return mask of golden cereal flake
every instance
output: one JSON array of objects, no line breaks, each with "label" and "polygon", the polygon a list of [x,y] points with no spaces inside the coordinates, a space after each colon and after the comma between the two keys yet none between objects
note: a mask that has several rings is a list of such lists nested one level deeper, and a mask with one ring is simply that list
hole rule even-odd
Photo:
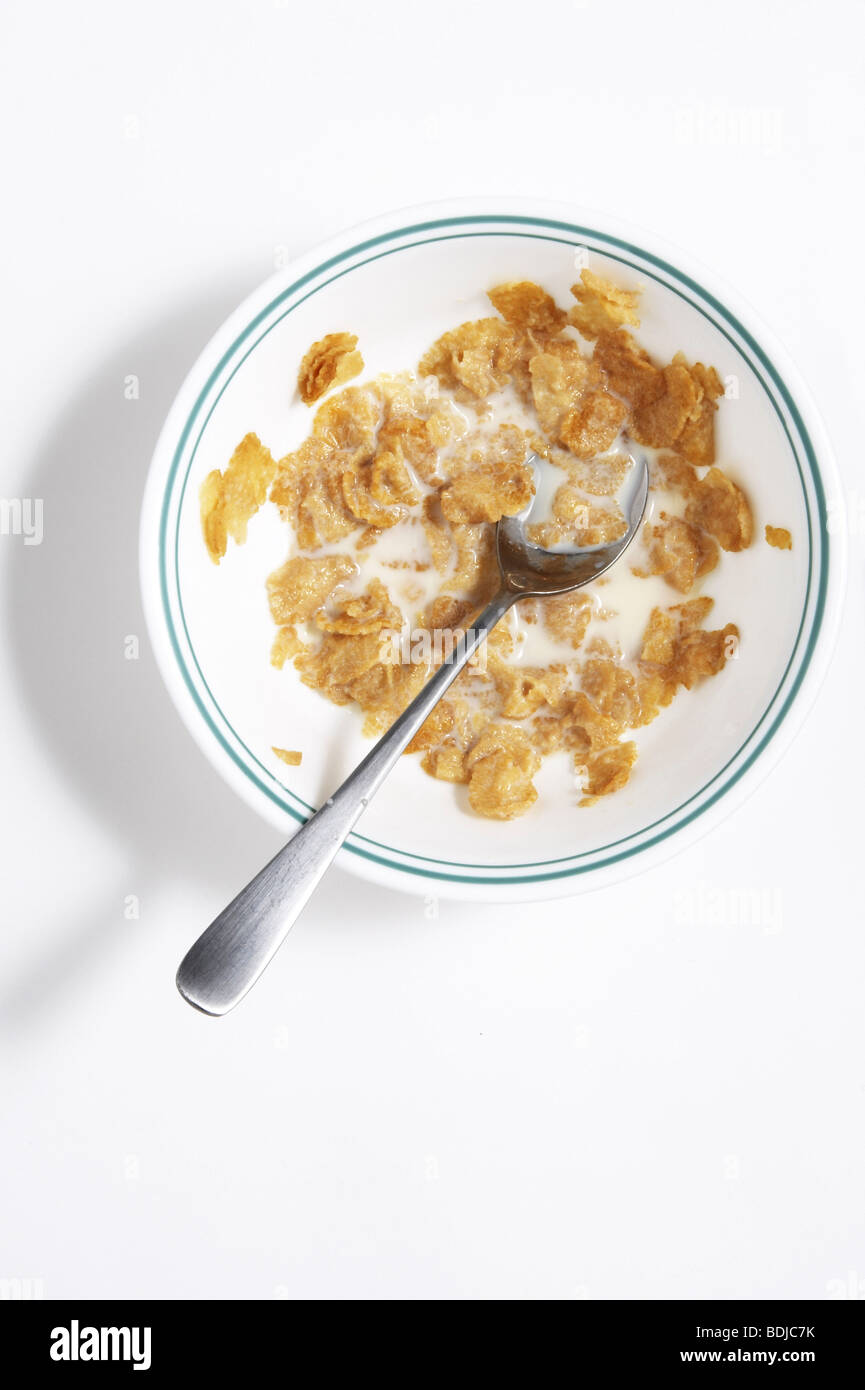
[{"label": "golden cereal flake", "polygon": [[577,458],[586,460],[609,449],[618,435],[624,421],[627,408],[624,402],[603,388],[586,391],[577,407],[567,412],[560,424],[560,439]]},{"label": "golden cereal flake", "polygon": [[267,577],[267,587],[271,614],[275,622],[281,626],[309,620],[320,610],[338,585],[354,577],[358,572],[357,564],[346,555],[331,555],[320,557],[309,557],[297,555]]},{"label": "golden cereal flake", "polygon": [[690,419],[697,417],[703,393],[688,367],[683,362],[675,361],[662,369],[664,388],[662,396],[633,409],[630,422],[631,433],[638,442],[656,448],[666,448],[675,444]]},{"label": "golden cereal flake", "polygon": [[315,619],[317,627],[323,632],[354,636],[359,636],[387,632],[399,632],[403,626],[402,612],[391,600],[386,586],[377,578],[373,578],[362,595],[339,599],[329,612],[324,610],[318,612]]},{"label": "golden cereal flake", "polygon": [[455,632],[465,629],[467,619],[477,611],[475,604],[468,600],[444,593],[433,600],[423,617],[422,626],[433,635],[444,632]]},{"label": "golden cereal flake", "polygon": [[273,753],[288,766],[299,766],[302,761],[302,752],[294,750],[288,750],[273,746],[272,749]]},{"label": "golden cereal flake", "polygon": [[599,797],[609,795],[625,786],[629,780],[632,768],[637,756],[636,744],[629,741],[592,754],[583,760],[577,755],[575,760],[578,767],[585,767],[584,795],[578,804],[582,807],[593,805]]},{"label": "golden cereal flake", "polygon": [[280,460],[278,474],[271,489],[271,500],[279,507],[282,517],[292,526],[301,549],[310,550],[341,539],[358,529],[360,522],[346,507],[342,487],[342,476],[346,466],[343,455],[325,440],[312,436],[294,453]]},{"label": "golden cereal flake", "polygon": [[736,624],[728,623],[723,629],[712,631],[697,630],[684,634],[680,642],[673,672],[681,685],[690,690],[698,681],[717,674],[724,666],[728,657],[732,657],[737,649],[739,634]]},{"label": "golden cereal flake", "polygon": [[386,418],[379,431],[377,460],[382,456],[399,458],[405,462],[424,483],[430,485],[441,480],[438,471],[438,447],[429,421],[413,415]]},{"label": "golden cereal flake", "polygon": [[534,356],[528,364],[531,381],[532,398],[542,428],[551,439],[558,439],[562,422],[568,414],[579,406],[583,392],[589,382],[589,360],[583,355],[575,342],[549,343],[546,350]]},{"label": "golden cereal flake", "polygon": [[481,399],[500,389],[507,383],[516,353],[516,345],[513,330],[499,319],[488,318],[467,322],[441,336],[419,363],[420,376],[434,375],[442,387],[456,389],[461,387],[473,397]]},{"label": "golden cereal flake", "polygon": [[359,521],[383,530],[388,529],[404,519],[407,510],[402,505],[389,505],[378,500],[373,488],[375,483],[380,496],[384,490],[384,475],[380,472],[376,477],[374,464],[362,464],[346,469],[341,475],[340,482],[343,502],[347,511]]},{"label": "golden cereal flake", "polygon": [[718,562],[718,546],[715,540],[690,521],[660,512],[658,524],[647,523],[645,529],[650,563],[649,574],[661,575],[679,592],[688,593],[697,579],[714,569]]},{"label": "golden cereal flake", "polygon": [[360,373],[364,365],[361,353],[356,351],[358,339],[356,335],[346,332],[331,333],[313,344],[302,359],[298,375],[298,387],[302,401],[308,405],[315,403],[332,387],[343,384]]},{"label": "golden cereal flake", "polygon": [[534,523],[527,526],[526,533],[530,541],[545,548],[561,545],[580,547],[606,544],[620,538],[627,529],[626,520],[618,504],[601,506],[582,497],[565,483],[558,490],[553,502],[554,518],[550,521]]},{"label": "golden cereal flake", "polygon": [[642,662],[659,667],[668,667],[674,662],[678,632],[678,625],[674,615],[668,610],[655,607],[652,611],[642,639],[640,658]]},{"label": "golden cereal flake", "polygon": [[469,776],[469,803],[476,812],[489,818],[511,820],[527,812],[538,797],[532,779],[540,766],[540,758],[532,746],[526,733],[520,728],[491,723],[483,732],[466,757],[465,766]]},{"label": "golden cereal flake", "polygon": [[640,291],[628,291],[584,268],[581,273],[581,281],[571,287],[571,292],[578,301],[570,310],[567,317],[570,324],[586,339],[595,340],[602,331],[614,330],[624,324],[638,327],[640,322],[636,309]]},{"label": "golden cereal flake", "polygon": [[675,449],[691,463],[700,466],[712,465],[715,460],[715,416],[717,408],[716,400],[724,394],[724,386],[714,367],[706,367],[698,361],[689,369],[703,395],[697,411],[686,423],[675,443]]},{"label": "golden cereal flake", "polygon": [[217,564],[225,554],[229,536],[239,545],[246,541],[248,522],[264,502],[277,468],[275,461],[255,433],[248,433],[235,450],[224,473],[216,469],[208,474],[200,490],[200,512],[205,543],[212,560]]},{"label": "golden cereal flake", "polygon": [[623,727],[633,727],[640,723],[640,698],[636,680],[632,673],[610,657],[591,657],[584,665],[581,674],[581,687],[597,711]]},{"label": "golden cereal flake", "polygon": [[271,664],[276,668],[282,670],[287,660],[306,650],[306,645],[300,638],[295,627],[291,625],[286,625],[279,628],[271,649]]},{"label": "golden cereal flake", "polygon": [[749,504],[742,490],[717,467],[712,467],[699,483],[685,513],[687,520],[712,535],[725,551],[741,551],[750,545],[753,534],[753,519]]},{"label": "golden cereal flake", "polygon": [[674,453],[662,455],[650,461],[650,487],[679,492],[685,499],[694,496],[698,487],[698,475],[695,468],[680,456]]},{"label": "golden cereal flake", "polygon": [[340,464],[346,467],[359,465],[369,461],[375,452],[376,438],[382,419],[382,403],[378,391],[373,387],[354,386],[345,388],[320,406],[313,420],[313,434],[340,455]]},{"label": "golden cereal flake", "polygon": [[405,749],[406,754],[429,750],[450,739],[465,721],[465,713],[464,702],[455,701],[451,698],[444,698],[432,711]]},{"label": "golden cereal flake", "polygon": [[443,516],[440,495],[434,492],[423,500],[421,523],[427,542],[433,567],[442,575],[448,574],[452,565],[454,553],[453,535],[449,525]]},{"label": "golden cereal flake", "polygon": [[718,673],[735,653],[739,629],[733,624],[728,624],[722,629],[707,632],[702,626],[713,605],[711,597],[703,596],[665,610],[653,609],[643,637],[640,659],[644,673],[652,677],[658,677],[669,687],[684,686],[689,689],[700,680]]},{"label": "golden cereal flake", "polygon": [[568,672],[565,664],[556,664],[544,667],[513,666],[499,658],[490,661],[491,674],[501,702],[501,713],[507,719],[524,719],[545,705],[553,709],[559,708],[568,684]]},{"label": "golden cereal flake", "polygon": [[543,623],[550,634],[560,641],[569,643],[576,651],[582,644],[592,615],[592,601],[584,594],[578,591],[561,595],[547,597],[540,600],[540,611]]},{"label": "golden cereal flake", "polygon": [[402,504],[409,507],[417,506],[421,499],[420,489],[401,452],[384,451],[377,454],[371,466],[370,493],[373,499],[382,505],[391,506]]},{"label": "golden cereal flake", "polygon": [[431,776],[448,782],[466,784],[469,780],[469,774],[466,768],[464,751],[454,743],[447,741],[438,746],[431,748],[425,753],[421,763],[422,768]]},{"label": "golden cereal flake", "polygon": [[615,496],[621,489],[632,464],[629,456],[621,453],[599,453],[597,457],[588,460],[570,459],[565,466],[576,486],[593,496]]},{"label": "golden cereal flake", "polygon": [[496,462],[462,474],[441,491],[441,506],[444,517],[453,525],[460,523],[494,523],[504,516],[514,515],[528,505],[534,494],[533,470],[525,464],[508,467]]},{"label": "golden cereal flake", "polygon": [[[376,697],[381,698],[389,696],[389,688],[393,683],[394,670],[392,664],[383,660],[382,642],[380,631],[363,635],[325,634],[319,647],[297,656],[294,663],[304,683],[319,690],[335,703],[346,704],[358,698],[359,682],[373,670],[376,676]],[[368,695],[369,687],[364,685],[363,689]]]},{"label": "golden cereal flake", "polygon": [[598,336],[593,355],[593,362],[605,373],[612,390],[623,397],[634,410],[641,409],[662,396],[665,390],[664,374],[625,329],[603,330]]},{"label": "golden cereal flake", "polygon": [[455,566],[447,584],[447,591],[464,590],[471,601],[477,606],[491,598],[498,584],[498,567],[495,554],[495,529],[489,525],[457,523],[452,529],[457,554]]},{"label": "golden cereal flake", "polygon": [[538,336],[555,336],[568,320],[565,312],[557,306],[553,297],[536,284],[529,281],[505,283],[489,291],[488,296],[493,305],[507,322],[517,327],[525,329]]},{"label": "golden cereal flake", "polygon": [[583,690],[578,690],[574,694],[567,711],[567,722],[569,726],[569,735],[564,742],[564,746],[579,751],[580,749],[596,751],[615,744],[625,728],[624,722],[610,714],[601,712]]},{"label": "golden cereal flake", "polygon": [[792,537],[791,533],[788,529],[777,527],[767,524],[765,528],[765,537],[769,545],[782,550],[792,550]]}]

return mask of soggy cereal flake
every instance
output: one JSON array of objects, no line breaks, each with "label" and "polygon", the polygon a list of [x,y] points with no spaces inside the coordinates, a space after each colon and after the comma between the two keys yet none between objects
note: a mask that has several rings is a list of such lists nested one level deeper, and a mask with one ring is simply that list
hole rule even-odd
[{"label": "soggy cereal flake", "polygon": [[565,466],[576,486],[593,496],[613,496],[618,494],[632,465],[632,461],[628,455],[620,453],[600,453],[590,460],[569,459]]},{"label": "soggy cereal flake", "polygon": [[377,578],[372,578],[364,593],[355,597],[347,597],[336,601],[330,612],[324,610],[317,613],[315,620],[317,627],[324,632],[355,636],[363,636],[377,633],[399,631],[403,623],[401,610],[392,602],[386,586]]},{"label": "soggy cereal flake", "polygon": [[276,624],[285,625],[309,620],[321,609],[336,587],[358,574],[358,567],[350,557],[343,555],[331,555],[320,557],[295,556],[267,577],[267,587],[271,613]]},{"label": "soggy cereal flake", "polygon": [[578,459],[588,459],[609,449],[616,438],[623,423],[627,409],[624,402],[604,389],[600,388],[586,391],[577,407],[567,412],[561,422],[559,437]]},{"label": "soggy cereal flake", "polygon": [[358,519],[346,508],[341,482],[344,465],[341,455],[321,439],[312,437],[295,452],[280,461],[278,474],[271,489],[271,499],[279,508],[284,520],[289,522],[296,534],[300,548],[307,550],[342,539],[358,528]]},{"label": "soggy cereal flake", "polygon": [[205,542],[212,560],[217,564],[225,554],[229,536],[241,545],[246,539],[248,522],[265,500],[277,466],[270,453],[261,443],[256,433],[248,433],[235,450],[224,473],[215,470],[208,474],[200,490],[200,511]]},{"label": "soggy cereal flake", "polygon": [[[405,507],[397,505],[386,505],[377,499],[373,491],[373,485],[376,479],[373,465],[359,465],[344,471],[340,479],[343,503],[350,514],[359,520],[382,530],[388,529],[406,517]],[[379,492],[383,492],[383,476],[379,474]]]},{"label": "soggy cereal flake", "polygon": [[421,376],[435,375],[442,387],[455,389],[461,387],[474,398],[484,398],[506,385],[516,353],[514,334],[510,327],[499,319],[488,318],[469,322],[444,334],[421,360],[419,370]]},{"label": "soggy cereal flake", "polygon": [[299,766],[302,761],[302,752],[294,750],[288,750],[273,746],[271,751],[288,766]]},{"label": "soggy cereal flake", "polygon": [[342,384],[362,372],[364,364],[361,353],[356,350],[358,337],[350,333],[340,332],[327,335],[313,344],[302,359],[298,376],[298,387],[302,401],[308,405],[313,404],[334,386]]},{"label": "soggy cereal flake", "polygon": [[665,389],[664,374],[647,354],[623,328],[612,331],[606,330],[599,333],[593,355],[593,362],[605,372],[612,390],[623,397],[635,409],[640,409],[663,396]]},{"label": "soggy cereal flake", "polygon": [[642,640],[641,663],[644,674],[652,678],[660,678],[668,688],[682,685],[689,689],[700,680],[718,673],[735,652],[739,630],[731,623],[719,630],[705,631],[702,626],[713,605],[713,600],[706,595],[665,610],[654,608]]},{"label": "soggy cereal flake", "polygon": [[443,699],[432,711],[405,749],[406,754],[428,750],[443,742],[454,731],[458,717],[457,707],[450,699]]},{"label": "soggy cereal flake", "polygon": [[780,528],[767,524],[765,528],[765,537],[770,546],[784,550],[792,550],[792,536],[790,531],[785,528]]},{"label": "soggy cereal flake", "polygon": [[425,753],[421,763],[422,768],[430,775],[440,780],[464,784],[469,781],[469,774],[465,765],[465,754],[458,745],[447,741],[437,747],[433,747]]},{"label": "soggy cereal flake", "polygon": [[467,626],[467,621],[476,611],[476,605],[465,599],[451,595],[443,594],[434,599],[424,616],[423,626],[433,634],[440,632],[455,632],[463,630]]},{"label": "soggy cereal flake", "polygon": [[681,639],[702,626],[713,606],[713,599],[708,596],[701,596],[681,604],[674,605],[667,609],[653,608],[642,641],[640,659],[643,666],[674,667]]},{"label": "soggy cereal flake", "polygon": [[697,362],[689,369],[702,394],[697,413],[688,420],[675,442],[675,449],[691,463],[700,466],[712,465],[715,460],[715,416],[717,409],[716,400],[724,394],[724,387],[716,370]]},{"label": "soggy cereal flake", "polygon": [[452,531],[442,512],[440,494],[430,494],[424,500],[422,509],[421,522],[428,545],[433,566],[440,575],[447,575],[452,566],[454,551]]},{"label": "soggy cereal flake", "polygon": [[[558,490],[554,500],[554,520],[535,523],[526,526],[526,534],[531,542],[548,549],[557,546],[583,547],[606,544],[620,538],[627,529],[626,520],[618,504],[603,506],[581,497],[566,484]],[[571,519],[556,515],[556,508],[562,512],[573,511]]]},{"label": "soggy cereal flake", "polygon": [[474,524],[483,522],[494,523],[504,516],[514,515],[528,505],[534,494],[534,480],[532,468],[524,464],[508,467],[495,463],[461,474],[441,492],[441,506],[444,517],[453,525],[460,523]]},{"label": "soggy cereal flake", "polygon": [[628,782],[632,768],[637,756],[636,744],[629,741],[589,755],[584,761],[576,756],[577,766],[585,766],[584,795],[579,804],[582,808],[595,803],[599,797],[609,795],[623,787]]},{"label": "soggy cereal flake", "polygon": [[699,483],[694,496],[686,510],[686,519],[710,533],[725,551],[741,551],[750,545],[753,532],[753,519],[749,504],[742,490],[718,468],[712,467]]},{"label": "soggy cereal flake", "polygon": [[[372,633],[355,636],[335,633],[325,633],[318,648],[304,653],[295,658],[295,666],[305,683],[324,692],[334,703],[345,704],[358,697],[359,683],[372,671],[375,676],[377,697],[388,697],[394,681],[395,671],[391,662],[383,661],[382,636],[378,630]],[[364,685],[363,689],[368,695],[369,687]]]},{"label": "soggy cereal flake", "polygon": [[378,394],[372,387],[346,387],[320,406],[313,420],[313,434],[340,455],[340,463],[344,466],[355,466],[370,461],[375,451],[376,433],[381,422],[382,407]]},{"label": "soggy cereal flake", "polygon": [[657,448],[671,447],[678,440],[689,420],[696,417],[702,397],[702,391],[688,367],[682,361],[674,361],[663,369],[664,390],[662,395],[632,411],[630,427],[634,438],[640,443]]},{"label": "soggy cereal flake", "polygon": [[739,634],[735,624],[727,624],[723,629],[714,631],[696,630],[685,634],[680,642],[673,671],[680,684],[690,689],[700,680],[718,673],[724,666],[727,659],[736,652]]},{"label": "soggy cereal flake", "polygon": [[610,657],[593,657],[584,664],[581,675],[582,689],[599,713],[624,727],[633,727],[640,722],[640,702],[636,679],[631,673]]},{"label": "soggy cereal flake", "polygon": [[614,744],[623,732],[624,725],[621,720],[600,711],[583,690],[578,690],[574,694],[567,712],[566,720],[571,732],[564,742],[564,746],[576,750],[598,750]]},{"label": "soggy cereal flake", "polygon": [[534,356],[528,363],[533,401],[543,430],[553,439],[558,439],[562,422],[568,414],[579,406],[582,394],[589,381],[589,360],[584,357],[576,342],[549,343],[546,350]]},{"label": "soggy cereal flake", "polygon": [[498,569],[495,553],[495,533],[491,525],[458,523],[452,527],[457,554],[456,563],[447,585],[447,591],[464,590],[468,598],[478,606],[492,597],[498,582]]},{"label": "soggy cereal flake", "polygon": [[438,447],[429,421],[412,415],[386,418],[378,434],[378,458],[383,455],[402,459],[426,485],[441,481],[438,471]]},{"label": "soggy cereal flake", "polygon": [[652,611],[642,639],[640,658],[642,662],[661,667],[669,666],[674,662],[678,633],[678,625],[674,615],[667,610],[655,607]]},{"label": "soggy cereal flake", "polygon": [[369,488],[372,498],[380,504],[390,507],[400,504],[412,507],[421,501],[421,492],[402,454],[386,451],[377,454],[372,464]]},{"label": "soggy cereal flake", "polygon": [[650,461],[650,484],[652,488],[664,489],[679,492],[684,498],[689,498],[695,494],[698,486],[698,476],[695,468],[677,454],[665,454]]},{"label": "soggy cereal flake", "polygon": [[569,643],[576,651],[582,644],[592,615],[592,601],[584,594],[576,591],[571,593],[543,598],[540,602],[540,610],[543,623],[551,635],[560,641]]},{"label": "soggy cereal flake", "polygon": [[540,767],[540,758],[532,746],[526,733],[520,728],[491,723],[483,732],[466,757],[465,766],[469,776],[469,803],[477,813],[494,819],[509,820],[524,814],[535,802],[538,794],[531,779]]},{"label": "soggy cereal flake", "polygon": [[488,292],[488,296],[495,308],[507,322],[541,336],[555,336],[564,325],[567,317],[564,311],[557,306],[554,299],[538,285],[528,280],[503,284]]},{"label": "soggy cereal flake", "polygon": [[638,328],[640,322],[636,309],[640,291],[626,291],[584,267],[581,273],[581,280],[570,289],[578,302],[570,310],[567,317],[570,324],[575,327],[582,336],[590,340],[596,339],[601,332],[614,330],[624,323]]},{"label": "soggy cereal flake", "polygon": [[306,645],[300,638],[295,627],[290,624],[279,628],[271,649],[271,664],[276,668],[281,670],[287,661],[307,649]]},{"label": "soggy cereal flake", "polygon": [[554,709],[559,706],[568,684],[568,673],[565,665],[559,664],[543,667],[512,666],[499,658],[490,663],[493,681],[501,700],[501,713],[508,719],[524,719],[545,705]]},{"label": "soggy cereal flake", "polygon": [[672,586],[683,593],[688,593],[697,579],[714,569],[718,561],[718,546],[714,539],[688,520],[669,516],[662,511],[658,524],[648,523],[645,528],[650,566],[648,573],[663,575]]}]

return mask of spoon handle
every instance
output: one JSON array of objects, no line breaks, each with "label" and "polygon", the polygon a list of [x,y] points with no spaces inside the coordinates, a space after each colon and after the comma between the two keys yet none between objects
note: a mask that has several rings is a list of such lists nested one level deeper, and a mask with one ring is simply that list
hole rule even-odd
[{"label": "spoon handle", "polygon": [[416,697],[338,789],[207,928],[184,957],[177,974],[177,986],[184,999],[203,1012],[216,1016],[225,1014],[241,1000],[272,959],[363,811],[405,748],[486,636],[520,595],[504,588],[486,607]]}]

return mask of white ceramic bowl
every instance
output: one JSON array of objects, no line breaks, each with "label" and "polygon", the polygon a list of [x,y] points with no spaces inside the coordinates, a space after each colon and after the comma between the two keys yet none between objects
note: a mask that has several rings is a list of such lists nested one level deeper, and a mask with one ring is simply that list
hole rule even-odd
[{"label": "white ceramic bowl", "polygon": [[[816,692],[829,658],[843,594],[845,527],[827,527],[827,500],[842,496],[827,438],[806,389],[776,341],[715,275],[645,235],[558,204],[489,198],[400,211],[353,229],[281,270],[242,304],[207,345],[180,391],[157,444],[144,502],[141,538],[142,589],[150,633],[169,692],[201,749],[242,797],[287,835],[331,792],[368,748],[355,715],[303,686],[290,664],[280,673],[268,664],[273,631],[265,596],[264,577],[286,558],[286,536],[273,508],[264,508],[250,524],[248,541],[215,568],[203,550],[198,514],[198,488],[208,470],[224,466],[240,437],[254,429],[277,457],[296,446],[309,430],[310,414],[293,389],[298,362],[312,341],[342,328],[358,333],[369,375],[411,367],[439,332],[489,311],[484,289],[508,279],[536,279],[565,303],[581,263],[643,288],[639,340],[663,361],[678,349],[717,367],[729,390],[719,415],[719,463],[745,484],[755,510],[755,542],[746,553],[725,557],[706,588],[716,598],[713,625],[735,620],[742,631],[738,657],[722,674],[677,701],[639,736],[640,756],[629,786],[591,808],[578,810],[579,791],[564,754],[546,760],[537,781],[540,797],[530,815],[509,824],[482,820],[465,810],[461,790],[427,777],[412,758],[402,759],[340,854],[343,866],[379,883],[419,893],[500,900],[556,897],[616,880],[683,847],[740,804],[789,744]],[[791,529],[793,552],[779,552],[762,541],[765,522]],[[302,766],[289,769],[270,752],[273,745],[303,750]]]}]

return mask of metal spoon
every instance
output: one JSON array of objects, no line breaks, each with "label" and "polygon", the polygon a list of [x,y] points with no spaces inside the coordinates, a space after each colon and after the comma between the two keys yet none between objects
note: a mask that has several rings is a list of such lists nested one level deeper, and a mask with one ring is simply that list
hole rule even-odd
[{"label": "metal spoon", "polygon": [[[220,1017],[240,1002],[272,959],[345,840],[396,761],[483,640],[516,601],[524,597],[560,594],[583,587],[609,569],[626,550],[643,517],[648,493],[648,469],[645,457],[635,460],[624,508],[629,526],[621,538],[605,545],[563,552],[545,550],[527,540],[524,529],[531,507],[516,517],[503,517],[496,526],[496,548],[502,587],[455,645],[452,654],[340,787],[212,923],[184,957],[177,974],[177,986],[184,999],[204,1013]],[[538,459],[532,454],[528,461],[538,466]]]}]

